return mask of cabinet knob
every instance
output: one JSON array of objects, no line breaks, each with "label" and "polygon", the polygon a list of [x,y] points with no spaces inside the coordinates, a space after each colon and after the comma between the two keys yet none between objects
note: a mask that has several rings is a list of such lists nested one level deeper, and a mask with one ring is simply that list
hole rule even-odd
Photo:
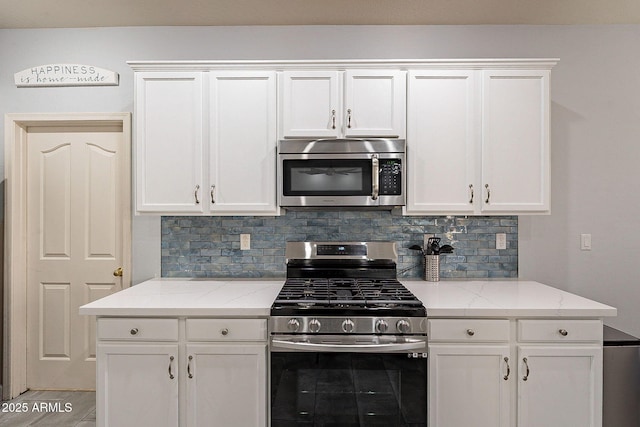
[{"label": "cabinet knob", "polygon": [[475,331],[472,329],[467,329],[466,332],[468,336],[473,336],[475,335]]},{"label": "cabinet knob", "polygon": [[225,328],[221,330],[221,334],[224,336],[226,336],[230,333],[229,332],[228,328]]},{"label": "cabinet knob", "polygon": [[130,330],[130,334],[133,335],[137,335],[139,331],[139,329],[137,328],[133,328]]},{"label": "cabinet knob", "polygon": [[113,271],[113,276],[116,277],[122,277],[123,275],[123,268],[121,267],[119,267]]},{"label": "cabinet knob", "polygon": [[568,335],[568,331],[564,329],[559,329],[559,331],[558,331],[560,335],[566,337]]}]

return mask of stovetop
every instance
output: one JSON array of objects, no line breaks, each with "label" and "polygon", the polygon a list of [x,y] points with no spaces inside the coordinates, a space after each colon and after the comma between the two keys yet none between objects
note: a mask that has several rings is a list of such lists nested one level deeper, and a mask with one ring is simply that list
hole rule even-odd
[{"label": "stovetop", "polygon": [[295,315],[308,316],[312,315],[357,316],[425,316],[426,312],[422,303],[405,287],[395,279],[351,278],[288,278],[270,310],[272,315]]}]

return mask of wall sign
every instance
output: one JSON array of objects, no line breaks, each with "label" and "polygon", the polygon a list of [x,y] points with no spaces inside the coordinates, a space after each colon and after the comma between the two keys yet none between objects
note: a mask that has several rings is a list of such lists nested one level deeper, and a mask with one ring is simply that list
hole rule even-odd
[{"label": "wall sign", "polygon": [[40,87],[63,86],[117,86],[119,83],[119,76],[116,72],[101,68],[89,65],[75,64],[50,64],[37,66],[23,70],[14,74],[14,80],[17,87]]}]

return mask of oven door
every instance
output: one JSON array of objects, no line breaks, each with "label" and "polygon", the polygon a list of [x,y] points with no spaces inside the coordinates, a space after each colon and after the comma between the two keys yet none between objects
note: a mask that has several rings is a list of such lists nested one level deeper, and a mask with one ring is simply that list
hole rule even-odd
[{"label": "oven door", "polygon": [[333,153],[329,154],[280,154],[279,159],[279,204],[284,207],[327,206],[400,206],[405,204],[402,176],[402,153],[351,153],[347,154]]},{"label": "oven door", "polygon": [[344,337],[318,336],[307,336],[273,337],[271,343],[271,427],[316,426],[404,426],[427,427],[427,353],[426,337],[349,336],[346,341]]}]

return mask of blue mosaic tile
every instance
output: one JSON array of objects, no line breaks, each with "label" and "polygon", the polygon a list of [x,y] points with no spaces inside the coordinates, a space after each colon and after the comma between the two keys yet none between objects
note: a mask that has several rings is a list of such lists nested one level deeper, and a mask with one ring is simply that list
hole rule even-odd
[{"label": "blue mosaic tile", "polygon": [[[414,244],[423,245],[424,234],[434,234],[442,239],[441,244],[450,244],[455,248],[454,254],[441,256],[441,278],[512,278],[518,276],[518,221],[517,217],[456,217],[448,216],[416,217],[402,216],[401,210],[389,211],[288,211],[280,217],[208,217],[163,217],[161,221],[161,265],[163,277],[201,277],[205,278],[250,277],[281,278],[285,276],[284,242],[312,240],[347,241],[391,240],[396,242],[399,255],[398,275],[403,278],[417,278],[423,275],[423,259],[419,252],[407,249]],[[507,237],[507,250],[495,250],[495,233],[505,233]],[[244,233],[251,234],[251,250],[240,251],[240,235]]]}]

